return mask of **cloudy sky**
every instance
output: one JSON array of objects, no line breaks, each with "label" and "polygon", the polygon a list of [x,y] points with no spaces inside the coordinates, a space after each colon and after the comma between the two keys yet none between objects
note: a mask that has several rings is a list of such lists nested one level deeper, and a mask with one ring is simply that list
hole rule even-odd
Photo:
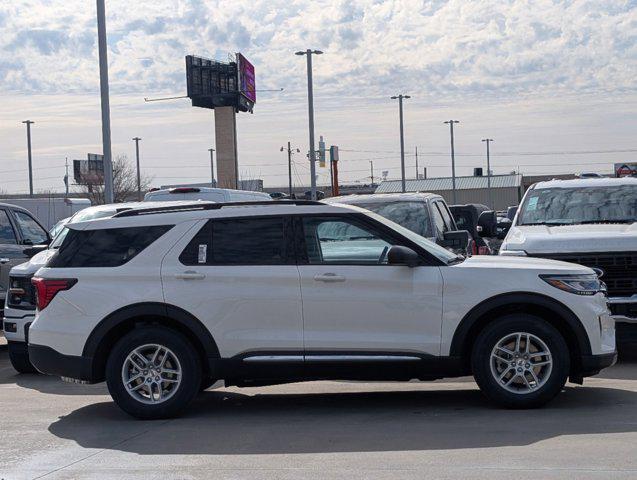
[{"label": "cloudy sky", "polygon": [[[494,138],[492,161],[495,174],[519,170],[526,173],[610,172],[614,162],[637,161],[637,0],[375,0],[249,0],[218,1],[206,0],[106,0],[114,154],[135,155],[132,137],[141,136],[142,168],[154,178],[154,185],[209,180],[208,148],[214,145],[212,111],[191,107],[187,99],[145,104],[144,97],[185,95],[184,55],[195,54],[223,60],[239,50],[255,64],[258,89],[285,89],[281,92],[260,92],[254,114],[238,115],[240,174],[246,178],[263,178],[268,186],[286,185],[287,159],[278,149],[288,141],[305,152],[308,146],[304,59],[292,53],[310,47],[326,52],[315,60],[316,133],[341,148],[341,175],[345,181],[369,181],[370,159],[378,176],[385,170],[391,179],[400,176],[397,103],[388,97],[402,92],[413,97],[404,104],[408,174],[414,177],[414,148],[419,147],[419,165],[428,167],[430,177],[450,175],[449,132],[443,121],[452,118],[461,122],[456,128],[458,174],[465,175],[485,163],[483,137]],[[64,162],[101,149],[95,5],[93,0],[0,0],[0,190],[15,193],[27,192],[25,127],[20,122],[28,118],[36,122],[32,129],[36,190],[63,189]],[[309,182],[308,166],[302,153],[295,158],[295,182]],[[319,183],[327,183],[329,178],[323,171]]]}]

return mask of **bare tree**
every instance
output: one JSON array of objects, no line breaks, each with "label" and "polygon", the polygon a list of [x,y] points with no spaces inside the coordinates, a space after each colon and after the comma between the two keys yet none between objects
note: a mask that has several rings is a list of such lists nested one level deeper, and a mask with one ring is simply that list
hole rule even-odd
[{"label": "bare tree", "polygon": [[[134,201],[138,199],[137,194],[137,175],[135,167],[128,160],[127,155],[118,155],[113,161],[113,180],[114,202]],[[103,183],[88,179],[85,184],[79,186],[80,191],[90,199],[93,205],[104,204],[105,200]],[[142,192],[147,191],[153,178],[143,174],[141,176],[141,188]]]}]

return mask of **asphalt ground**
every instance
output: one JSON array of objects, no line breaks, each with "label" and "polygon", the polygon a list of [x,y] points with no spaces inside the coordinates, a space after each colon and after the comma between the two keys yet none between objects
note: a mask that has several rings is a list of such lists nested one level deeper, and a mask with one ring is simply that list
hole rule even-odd
[{"label": "asphalt ground", "polygon": [[231,388],[211,389],[201,394],[184,417],[165,421],[136,421],[113,405],[104,384],[87,386],[66,384],[54,377],[15,374],[9,363],[6,348],[0,348],[0,479],[8,479],[231,479],[452,479],[637,479],[637,361],[625,361],[578,386],[568,385],[564,392],[544,409],[524,411],[497,409],[486,401],[470,378],[426,383],[378,383],[314,382],[245,389]]}]

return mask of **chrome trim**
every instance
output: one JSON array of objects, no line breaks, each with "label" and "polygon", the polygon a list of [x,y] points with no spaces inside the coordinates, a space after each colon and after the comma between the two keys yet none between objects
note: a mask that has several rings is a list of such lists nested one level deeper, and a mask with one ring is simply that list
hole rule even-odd
[{"label": "chrome trim", "polygon": [[243,361],[248,363],[257,362],[262,362],[266,363],[275,362],[303,362],[303,355],[263,355],[261,356],[253,356],[244,358]]},{"label": "chrome trim", "polygon": [[408,361],[420,361],[420,357],[396,355],[307,355],[304,360],[308,361],[319,362],[323,361],[328,362],[337,361],[350,362],[387,361],[401,362]]},{"label": "chrome trim", "polygon": [[623,315],[611,315],[611,317],[615,322],[616,323],[622,323],[637,324],[637,318],[629,317],[627,317]]},{"label": "chrome trim", "polygon": [[618,304],[633,303],[637,303],[637,294],[633,294],[632,296],[628,297],[608,297],[607,299],[607,303]]}]

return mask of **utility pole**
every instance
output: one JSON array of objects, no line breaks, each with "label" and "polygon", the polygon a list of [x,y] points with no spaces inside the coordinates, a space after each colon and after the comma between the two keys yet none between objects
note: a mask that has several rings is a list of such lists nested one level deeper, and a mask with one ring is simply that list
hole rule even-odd
[{"label": "utility pole", "polygon": [[453,125],[461,122],[454,120],[449,120],[449,121],[442,122],[450,125],[451,152],[452,170],[452,192],[453,204],[457,204],[456,186],[455,163],[454,140],[454,134]]},{"label": "utility pole", "polygon": [[139,137],[135,137],[131,140],[134,140],[136,145],[136,157],[137,179],[137,183],[138,201],[142,201],[141,186],[140,164],[139,145],[139,141],[142,139]]},{"label": "utility pole", "polygon": [[66,157],[65,160],[65,175],[64,179],[65,187],[65,196],[68,197],[69,191],[69,185],[68,166],[68,157]]},{"label": "utility pole", "polygon": [[371,183],[373,187],[374,181],[374,168],[373,161],[371,160],[369,161],[371,168]]},{"label": "utility pole", "polygon": [[492,142],[495,140],[488,138],[481,140],[486,143],[487,165],[488,192],[489,202],[489,207],[493,209],[494,207],[492,194],[491,181],[490,157],[490,142]]},{"label": "utility pole", "polygon": [[211,176],[211,187],[213,188],[215,187],[215,183],[214,162],[214,155],[215,149],[213,148],[209,148],[208,150],[210,154],[210,158]]},{"label": "utility pole", "polygon": [[31,124],[36,123],[30,120],[26,120],[21,123],[26,124],[27,128],[27,136],[28,158],[29,182],[29,188],[30,196],[33,196],[33,187],[32,164],[32,158],[31,135]]},{"label": "utility pole", "polygon": [[307,75],[308,97],[309,136],[309,152],[310,164],[311,186],[311,200],[317,201],[316,180],[316,157],[314,133],[314,117],[313,94],[312,65],[312,55],[319,55],[324,53],[319,50],[314,50],[308,49],[305,51],[299,51],[295,52],[295,55],[303,56],[304,54],[307,58]]},{"label": "utility pole", "polygon": [[108,74],[107,44],[106,31],[105,6],[105,0],[96,0],[97,10],[98,44],[100,80],[101,102],[102,126],[103,155],[104,169],[104,200],[106,204],[114,203],[112,161],[111,142],[110,115],[109,87]]},{"label": "utility pole", "polygon": [[418,155],[418,149],[416,145],[415,150],[415,162],[416,180],[420,179],[419,178],[419,174]]},{"label": "utility pole", "polygon": [[403,99],[407,99],[412,98],[408,95],[399,94],[399,95],[390,97],[393,99],[398,99],[399,103],[399,119],[400,139],[401,161],[401,178],[402,192],[405,193],[406,191],[405,166],[404,141],[403,109]]}]

